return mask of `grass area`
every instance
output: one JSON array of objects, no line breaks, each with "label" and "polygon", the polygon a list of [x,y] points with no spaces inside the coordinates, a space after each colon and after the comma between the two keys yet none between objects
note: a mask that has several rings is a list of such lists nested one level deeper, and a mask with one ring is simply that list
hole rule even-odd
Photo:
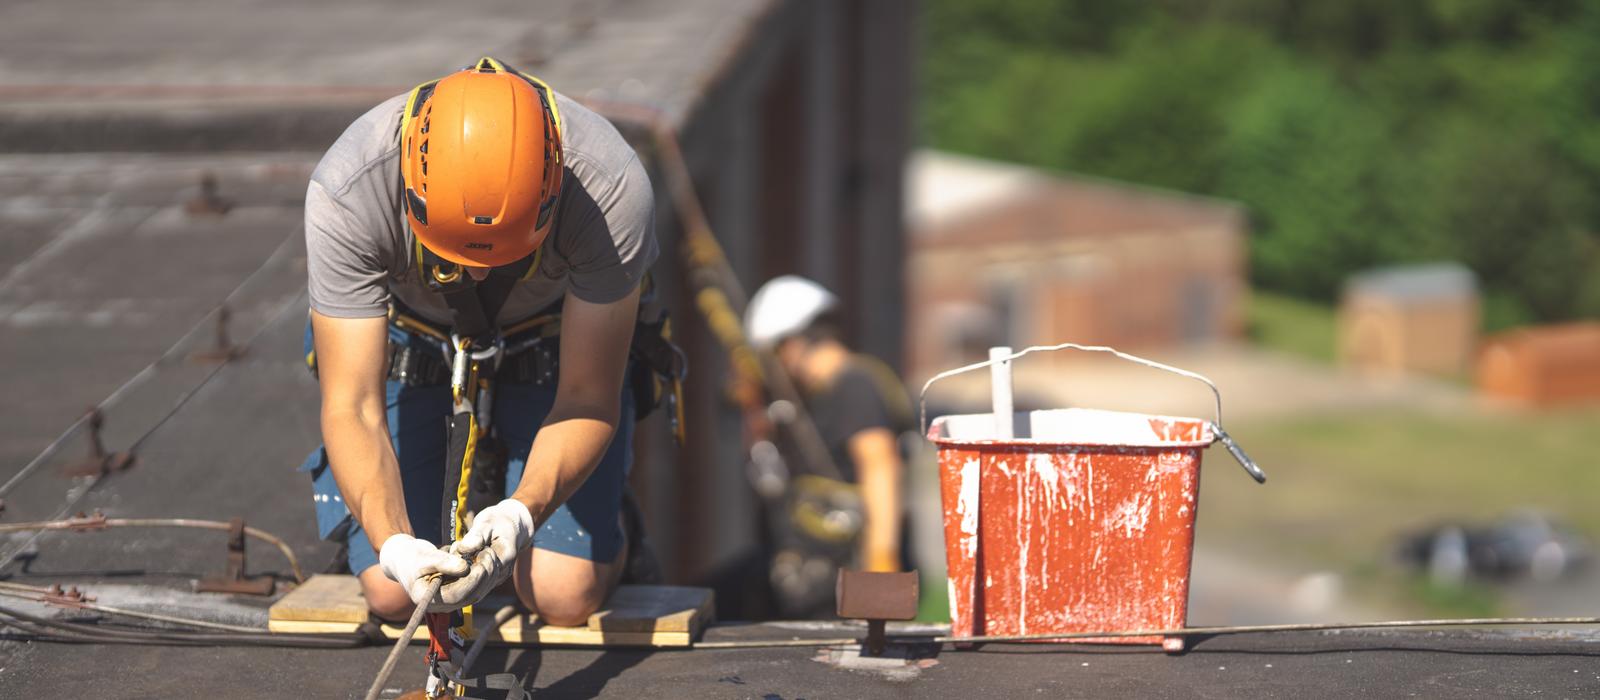
[{"label": "grass area", "polygon": [[1252,291],[1247,313],[1248,333],[1252,340],[1265,348],[1299,356],[1330,364],[1335,361],[1337,335],[1334,310],[1329,306],[1292,297],[1257,290]]},{"label": "grass area", "polygon": [[915,621],[922,622],[946,622],[950,620],[947,579],[941,576],[933,576],[924,574],[919,581],[919,605]]},{"label": "grass area", "polygon": [[[1398,535],[1442,521],[1489,521],[1518,508],[1533,508],[1556,515],[1591,537],[1600,536],[1600,510],[1593,507],[1594,494],[1600,491],[1600,470],[1593,468],[1592,438],[1600,432],[1600,409],[1544,413],[1493,413],[1469,411],[1445,415],[1388,410],[1298,417],[1233,425],[1230,431],[1270,475],[1265,487],[1253,487],[1223,453],[1210,454],[1202,488],[1200,536],[1256,549],[1260,554],[1343,571],[1393,571],[1387,564]],[[1365,577],[1423,609],[1482,610],[1494,605],[1481,591],[1452,592],[1432,590],[1388,574]]]}]

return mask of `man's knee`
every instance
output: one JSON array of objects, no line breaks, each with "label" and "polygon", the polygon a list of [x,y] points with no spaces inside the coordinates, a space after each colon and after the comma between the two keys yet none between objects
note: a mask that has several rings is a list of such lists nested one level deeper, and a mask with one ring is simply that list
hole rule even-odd
[{"label": "man's knee", "polygon": [[369,610],[375,616],[388,622],[402,622],[408,620],[414,609],[414,605],[404,588],[397,583],[387,578],[376,565],[365,570],[359,577]]},{"label": "man's knee", "polygon": [[[536,605],[532,606],[542,620],[551,625],[558,626],[573,627],[586,625],[590,616],[600,608],[604,598],[599,590],[593,591],[564,591],[557,593],[550,593],[536,598]],[[524,600],[525,605],[530,601]]]},{"label": "man's knee", "polygon": [[582,626],[587,624],[588,618],[601,607],[609,593],[607,566],[564,555],[531,550],[519,558],[515,581],[518,598],[523,605],[538,615],[545,623],[556,626]]}]

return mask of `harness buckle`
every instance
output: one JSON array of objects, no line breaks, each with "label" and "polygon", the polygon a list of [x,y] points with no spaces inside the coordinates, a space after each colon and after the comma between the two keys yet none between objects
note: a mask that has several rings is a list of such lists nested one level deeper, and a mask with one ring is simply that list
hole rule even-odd
[{"label": "harness buckle", "polygon": [[[447,348],[447,354],[450,358],[452,367],[451,380],[452,394],[457,413],[473,411],[473,403],[468,392],[469,386],[480,373],[480,363],[499,359],[505,344],[503,339],[496,336],[493,343],[478,348],[475,340],[452,333]],[[489,370],[491,375],[498,362],[491,362]]]}]

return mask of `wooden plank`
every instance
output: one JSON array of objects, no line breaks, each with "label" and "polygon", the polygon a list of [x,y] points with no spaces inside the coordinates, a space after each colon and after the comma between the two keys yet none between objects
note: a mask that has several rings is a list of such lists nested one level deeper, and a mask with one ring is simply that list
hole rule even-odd
[{"label": "wooden plank", "polygon": [[709,621],[713,613],[713,595],[711,589],[673,586],[640,586],[628,585],[619,587],[607,601],[603,609],[591,615],[588,621],[588,629],[607,632],[671,632],[690,633],[698,631],[697,624],[702,625]]},{"label": "wooden plank", "polygon": [[503,643],[515,646],[536,644],[608,647],[689,647],[693,640],[689,632],[610,632],[581,627],[561,627],[546,625],[531,616],[523,616],[509,621],[497,630],[496,637]]},{"label": "wooden plank", "polygon": [[[555,645],[610,647],[683,648],[691,645],[693,638],[689,632],[605,632],[582,627],[560,627],[544,625],[531,616],[523,616],[509,621],[498,630],[490,632],[492,643],[514,646]],[[274,633],[293,634],[347,634],[356,632],[359,624],[346,622],[269,620],[269,630]],[[402,631],[400,626],[384,625],[381,632],[389,639],[398,639]],[[427,642],[426,632],[415,636],[412,642],[418,644]]]},{"label": "wooden plank", "polygon": [[[605,647],[687,647],[713,618],[713,593],[708,589],[666,586],[621,586],[608,600],[604,608],[592,615],[585,627],[558,627],[544,624],[531,614],[515,617],[496,630],[488,631],[492,641],[516,646],[542,644]],[[346,634],[355,632],[360,624],[369,620],[366,605],[356,577],[317,575],[273,605],[269,617],[269,631],[305,634]],[[391,639],[400,637],[401,626],[383,625],[383,633]],[[480,622],[492,619],[490,610],[480,609],[476,617]],[[427,640],[425,634],[417,636],[419,642]]]},{"label": "wooden plank", "polygon": [[[269,631],[274,633],[297,634],[345,634],[357,632],[360,623],[342,622],[289,620],[277,620],[269,619],[268,624]],[[394,638],[398,637],[401,630],[396,628]],[[421,636],[426,639],[426,633]]]},{"label": "wooden plank", "polygon": [[354,575],[315,575],[272,605],[269,611],[269,620],[356,623],[365,622],[368,618],[368,607],[362,594],[359,580]]}]

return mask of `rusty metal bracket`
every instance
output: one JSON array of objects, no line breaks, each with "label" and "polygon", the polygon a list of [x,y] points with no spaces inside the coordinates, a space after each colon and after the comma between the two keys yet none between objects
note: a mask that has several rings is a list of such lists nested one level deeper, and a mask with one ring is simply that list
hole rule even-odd
[{"label": "rusty metal bracket", "polygon": [[95,602],[95,597],[84,594],[74,585],[68,590],[63,590],[60,584],[53,584],[48,591],[41,595],[39,601],[54,606],[73,609],[84,609],[86,604]]},{"label": "rusty metal bracket", "polygon": [[211,349],[190,354],[189,361],[197,363],[226,363],[242,357],[246,354],[245,348],[232,344],[228,329],[228,325],[231,318],[231,311],[225,304],[218,308],[214,344]]},{"label": "rusty metal bracket", "polygon": [[66,520],[66,528],[72,531],[80,532],[104,530],[107,526],[107,518],[103,512],[96,509],[92,515],[88,515],[81,511],[73,517]]},{"label": "rusty metal bracket", "polygon": [[269,576],[249,576],[245,575],[246,565],[246,548],[245,525],[243,517],[236,517],[229,520],[226,567],[223,574],[202,579],[197,582],[195,587],[197,591],[204,592],[234,593],[263,596],[272,594],[274,587],[274,579]]},{"label": "rusty metal bracket", "polygon": [[101,435],[104,419],[103,414],[98,407],[92,407],[88,412],[88,431],[89,453],[84,459],[63,466],[62,473],[68,477],[100,476],[124,470],[134,465],[137,457],[128,452],[109,453],[105,450]]},{"label": "rusty metal bracket", "polygon": [[882,656],[886,645],[886,622],[890,620],[904,621],[913,619],[916,615],[919,597],[919,577],[917,572],[887,573],[857,571],[840,569],[836,585],[837,614],[842,618],[866,620],[869,630],[862,642],[861,655],[871,657]]}]

